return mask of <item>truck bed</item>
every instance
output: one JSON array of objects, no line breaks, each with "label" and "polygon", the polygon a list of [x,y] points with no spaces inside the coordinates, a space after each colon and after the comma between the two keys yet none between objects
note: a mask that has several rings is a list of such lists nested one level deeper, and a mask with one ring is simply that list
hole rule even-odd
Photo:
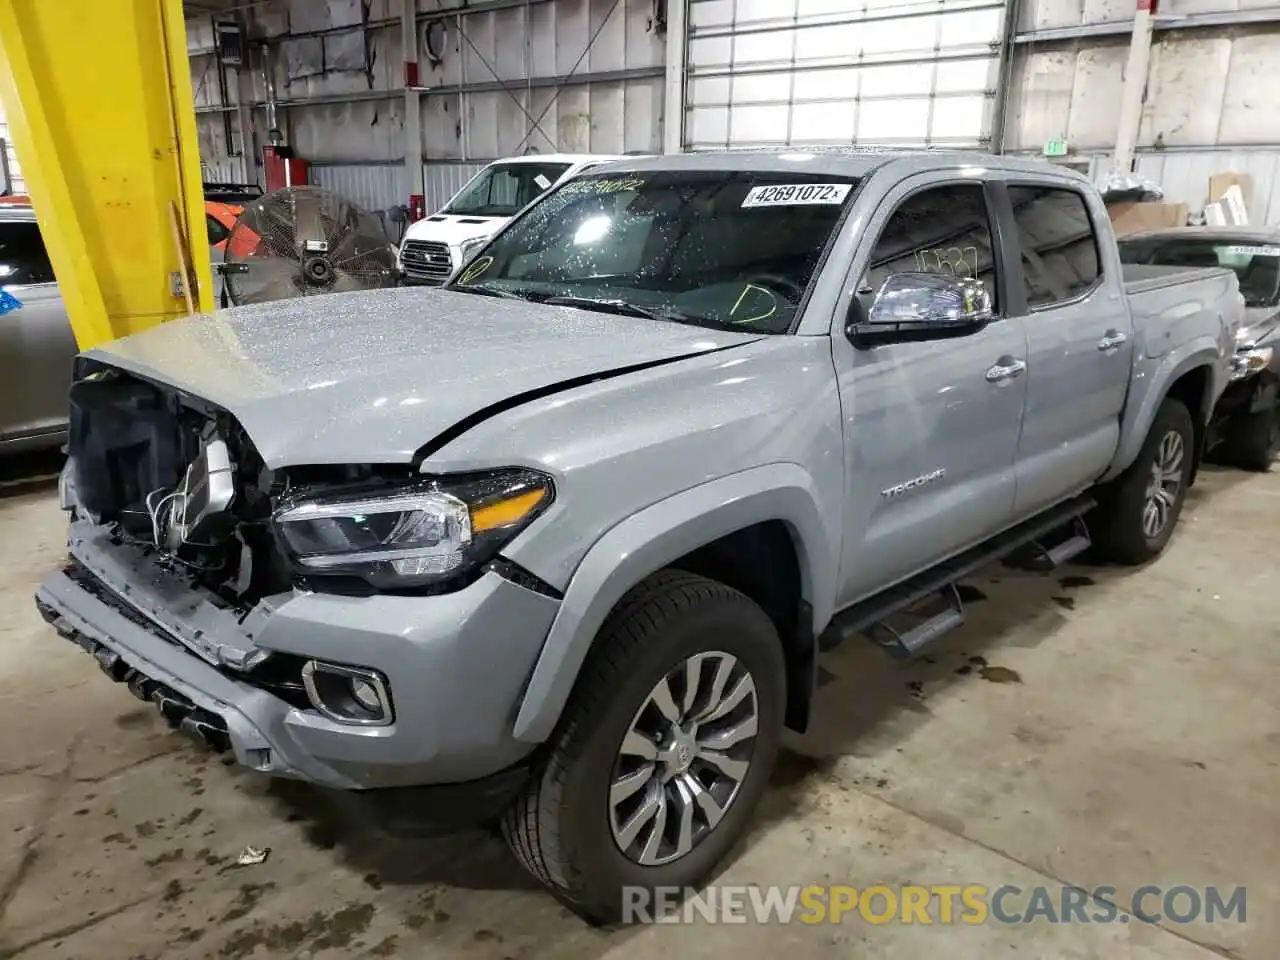
[{"label": "truck bed", "polygon": [[1212,267],[1193,267],[1139,264],[1123,264],[1122,269],[1123,281],[1127,293],[1134,295],[1211,278],[1220,278],[1232,272],[1224,268]]}]

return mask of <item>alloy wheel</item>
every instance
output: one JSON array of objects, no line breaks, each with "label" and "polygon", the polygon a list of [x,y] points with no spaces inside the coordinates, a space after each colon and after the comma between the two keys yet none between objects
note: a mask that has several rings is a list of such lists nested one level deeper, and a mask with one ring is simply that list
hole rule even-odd
[{"label": "alloy wheel", "polygon": [[609,803],[610,824],[616,845],[630,860],[643,866],[660,866],[686,856],[716,828],[737,796],[750,767],[759,720],[756,686],[750,673],[735,656],[715,650],[690,656],[656,683],[636,713],[619,748],[610,784]]},{"label": "alloy wheel", "polygon": [[1158,537],[1170,521],[1181,490],[1185,449],[1182,436],[1178,431],[1170,430],[1161,438],[1151,469],[1151,475],[1147,485],[1143,516],[1143,533],[1149,540]]}]

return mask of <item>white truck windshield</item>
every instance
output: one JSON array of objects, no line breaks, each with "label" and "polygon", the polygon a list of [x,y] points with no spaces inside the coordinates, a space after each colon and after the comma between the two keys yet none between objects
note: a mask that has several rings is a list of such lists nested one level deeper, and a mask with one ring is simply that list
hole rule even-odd
[{"label": "white truck windshield", "polygon": [[571,164],[521,162],[493,164],[481,172],[442,212],[453,215],[496,217],[510,217],[537,198],[554,184],[569,168]]}]

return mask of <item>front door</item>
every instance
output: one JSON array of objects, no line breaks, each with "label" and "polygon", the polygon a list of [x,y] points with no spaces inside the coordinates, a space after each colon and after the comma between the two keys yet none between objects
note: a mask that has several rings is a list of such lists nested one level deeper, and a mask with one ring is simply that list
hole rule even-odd
[{"label": "front door", "polygon": [[1027,385],[1026,346],[1021,319],[1005,317],[993,249],[993,233],[987,191],[980,180],[924,176],[908,179],[891,193],[868,225],[868,236],[877,236],[858,285],[858,296],[867,307],[886,278],[897,272],[933,271],[977,277],[988,284],[999,318],[975,334],[951,339],[855,348],[837,326],[832,338],[845,433],[846,508],[839,606],[845,606],[975,544],[1008,525],[1015,499],[1015,457]]},{"label": "front door", "polygon": [[1017,235],[1013,245],[1020,251],[1029,372],[1026,412],[1018,451],[1017,516],[1026,517],[1091,485],[1110,466],[1119,441],[1120,421],[1130,379],[1133,332],[1121,281],[1108,283],[1093,220],[1104,212],[1091,212],[1083,193],[1069,185],[1007,185]]}]

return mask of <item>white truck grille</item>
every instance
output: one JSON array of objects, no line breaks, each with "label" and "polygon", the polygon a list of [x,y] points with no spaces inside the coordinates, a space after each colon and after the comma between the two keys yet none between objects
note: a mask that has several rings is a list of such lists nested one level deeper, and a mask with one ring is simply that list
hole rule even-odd
[{"label": "white truck grille", "polygon": [[453,262],[450,248],[444,243],[430,241],[408,240],[404,245],[401,254],[402,267],[408,280],[416,284],[441,285],[447,281],[453,270]]}]

